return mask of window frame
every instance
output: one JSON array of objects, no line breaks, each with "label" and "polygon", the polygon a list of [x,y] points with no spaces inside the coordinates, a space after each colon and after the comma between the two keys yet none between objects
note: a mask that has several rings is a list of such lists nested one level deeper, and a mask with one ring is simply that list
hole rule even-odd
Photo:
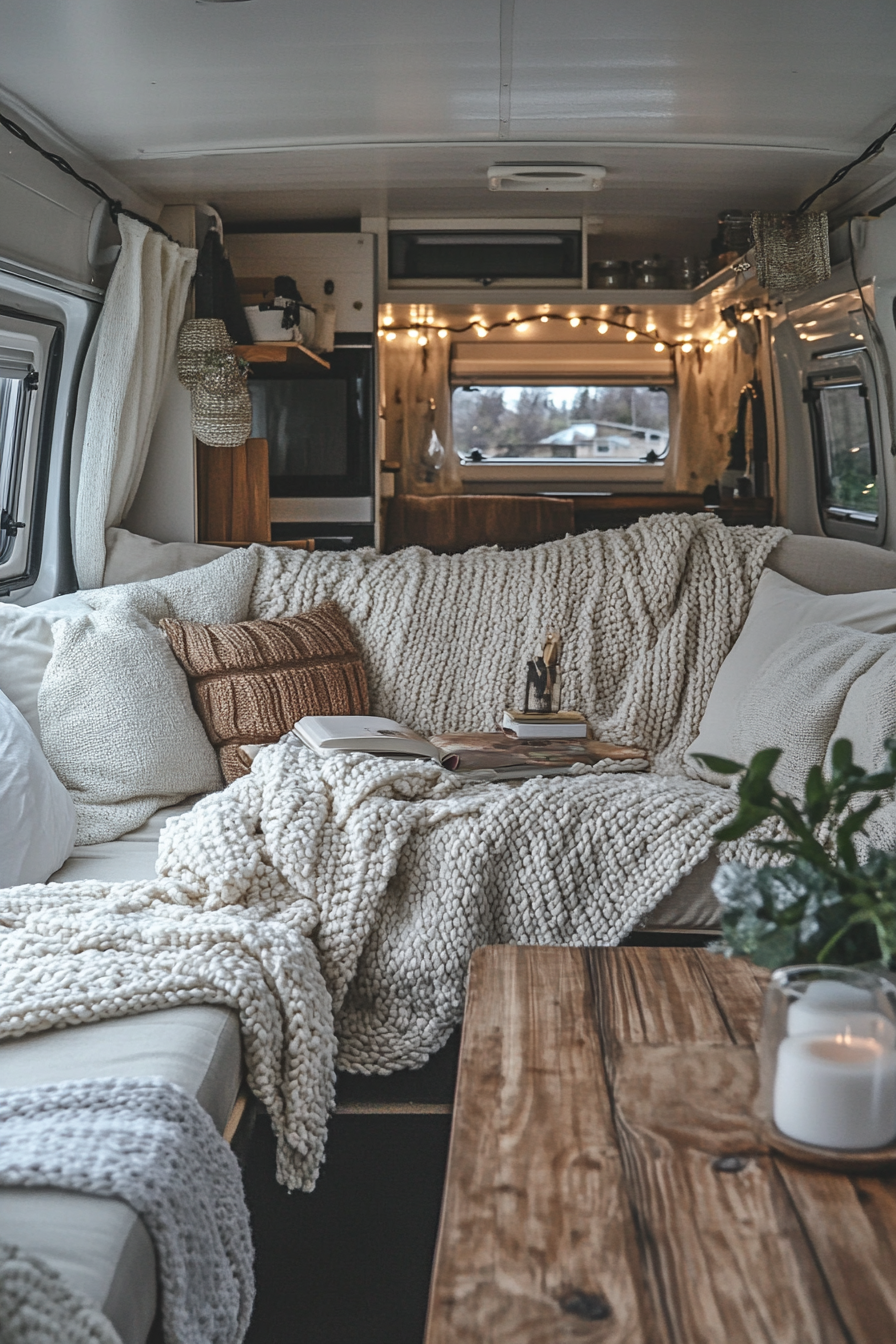
[{"label": "window frame", "polygon": [[531,376],[511,383],[506,377],[499,381],[492,377],[478,378],[470,384],[452,378],[450,387],[452,428],[453,433],[453,401],[455,392],[488,388],[541,388],[553,387],[596,388],[629,387],[665,393],[667,400],[667,424],[665,451],[653,460],[631,458],[591,457],[582,458],[561,456],[498,458],[487,457],[477,461],[460,456],[462,473],[478,472],[483,468],[513,475],[517,479],[524,479],[529,472],[536,481],[546,472],[576,479],[584,474],[589,476],[596,471],[616,474],[620,472],[653,473],[646,479],[653,480],[658,468],[663,475],[673,454],[673,394],[676,386],[665,381],[652,383],[616,378],[584,381],[546,375],[535,378]]},{"label": "window frame", "polygon": [[[826,535],[840,539],[855,540],[880,546],[885,538],[887,515],[886,476],[883,467],[883,438],[878,413],[878,389],[872,360],[867,350],[850,350],[829,367],[815,368],[808,373],[803,395],[810,417],[817,508],[820,525]],[[825,496],[828,491],[828,451],[821,397],[826,389],[857,387],[864,402],[868,434],[870,456],[878,491],[876,519],[863,517],[860,509],[826,504]]]},{"label": "window frame", "polygon": [[40,571],[45,523],[44,501],[47,493],[56,407],[63,348],[63,326],[61,322],[0,306],[0,364],[5,353],[12,364],[30,365],[28,380],[33,382],[16,451],[17,461],[13,463],[14,491],[8,498],[0,501],[0,507],[6,507],[15,523],[19,524],[0,560],[0,595],[33,585]]}]

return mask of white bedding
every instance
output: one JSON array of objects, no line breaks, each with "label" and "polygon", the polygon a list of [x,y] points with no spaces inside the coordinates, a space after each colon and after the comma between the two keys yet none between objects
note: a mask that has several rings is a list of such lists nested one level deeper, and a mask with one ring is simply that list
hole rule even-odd
[{"label": "white bedding", "polygon": [[116,840],[92,845],[76,846],[68,860],[48,881],[55,882],[68,882],[86,880],[109,882],[140,881],[154,879],[159,836],[168,819],[187,813],[202,795],[197,795],[180,804],[160,810],[141,826]]}]

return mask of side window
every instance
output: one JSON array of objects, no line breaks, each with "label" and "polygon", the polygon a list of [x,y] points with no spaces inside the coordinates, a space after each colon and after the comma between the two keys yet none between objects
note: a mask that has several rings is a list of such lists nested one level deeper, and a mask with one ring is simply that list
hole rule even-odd
[{"label": "side window", "polygon": [[805,394],[812,416],[819,508],[823,527],[833,535],[849,535],[875,541],[883,519],[883,487],[872,407],[873,388],[863,366],[812,376]]},{"label": "side window", "polygon": [[0,573],[11,557],[17,535],[27,524],[20,518],[23,474],[31,419],[30,412],[38,384],[38,375],[26,354],[16,358],[16,352],[0,351]]},{"label": "side window", "polygon": [[39,567],[46,481],[59,354],[61,350],[61,331],[56,323],[27,319],[0,310],[0,593],[7,593],[32,581]]}]

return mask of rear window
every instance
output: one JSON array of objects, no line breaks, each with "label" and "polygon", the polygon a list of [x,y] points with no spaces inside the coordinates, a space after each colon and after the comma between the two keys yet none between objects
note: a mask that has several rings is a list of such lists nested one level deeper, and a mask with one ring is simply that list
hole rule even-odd
[{"label": "rear window", "polygon": [[669,399],[666,389],[647,386],[561,386],[507,385],[499,386],[465,386],[454,389],[452,401],[452,421],[455,447],[465,462],[515,463],[526,462],[654,463],[667,456],[669,437]]}]

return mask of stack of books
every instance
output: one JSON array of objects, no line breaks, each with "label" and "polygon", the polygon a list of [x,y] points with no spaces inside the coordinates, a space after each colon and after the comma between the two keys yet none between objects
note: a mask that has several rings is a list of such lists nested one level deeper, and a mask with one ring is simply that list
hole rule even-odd
[{"label": "stack of books", "polygon": [[585,738],[588,734],[588,725],[583,715],[576,711],[560,711],[548,713],[535,713],[506,709],[503,716],[502,725],[505,732],[511,733],[520,741],[533,741],[547,739],[564,739]]}]

